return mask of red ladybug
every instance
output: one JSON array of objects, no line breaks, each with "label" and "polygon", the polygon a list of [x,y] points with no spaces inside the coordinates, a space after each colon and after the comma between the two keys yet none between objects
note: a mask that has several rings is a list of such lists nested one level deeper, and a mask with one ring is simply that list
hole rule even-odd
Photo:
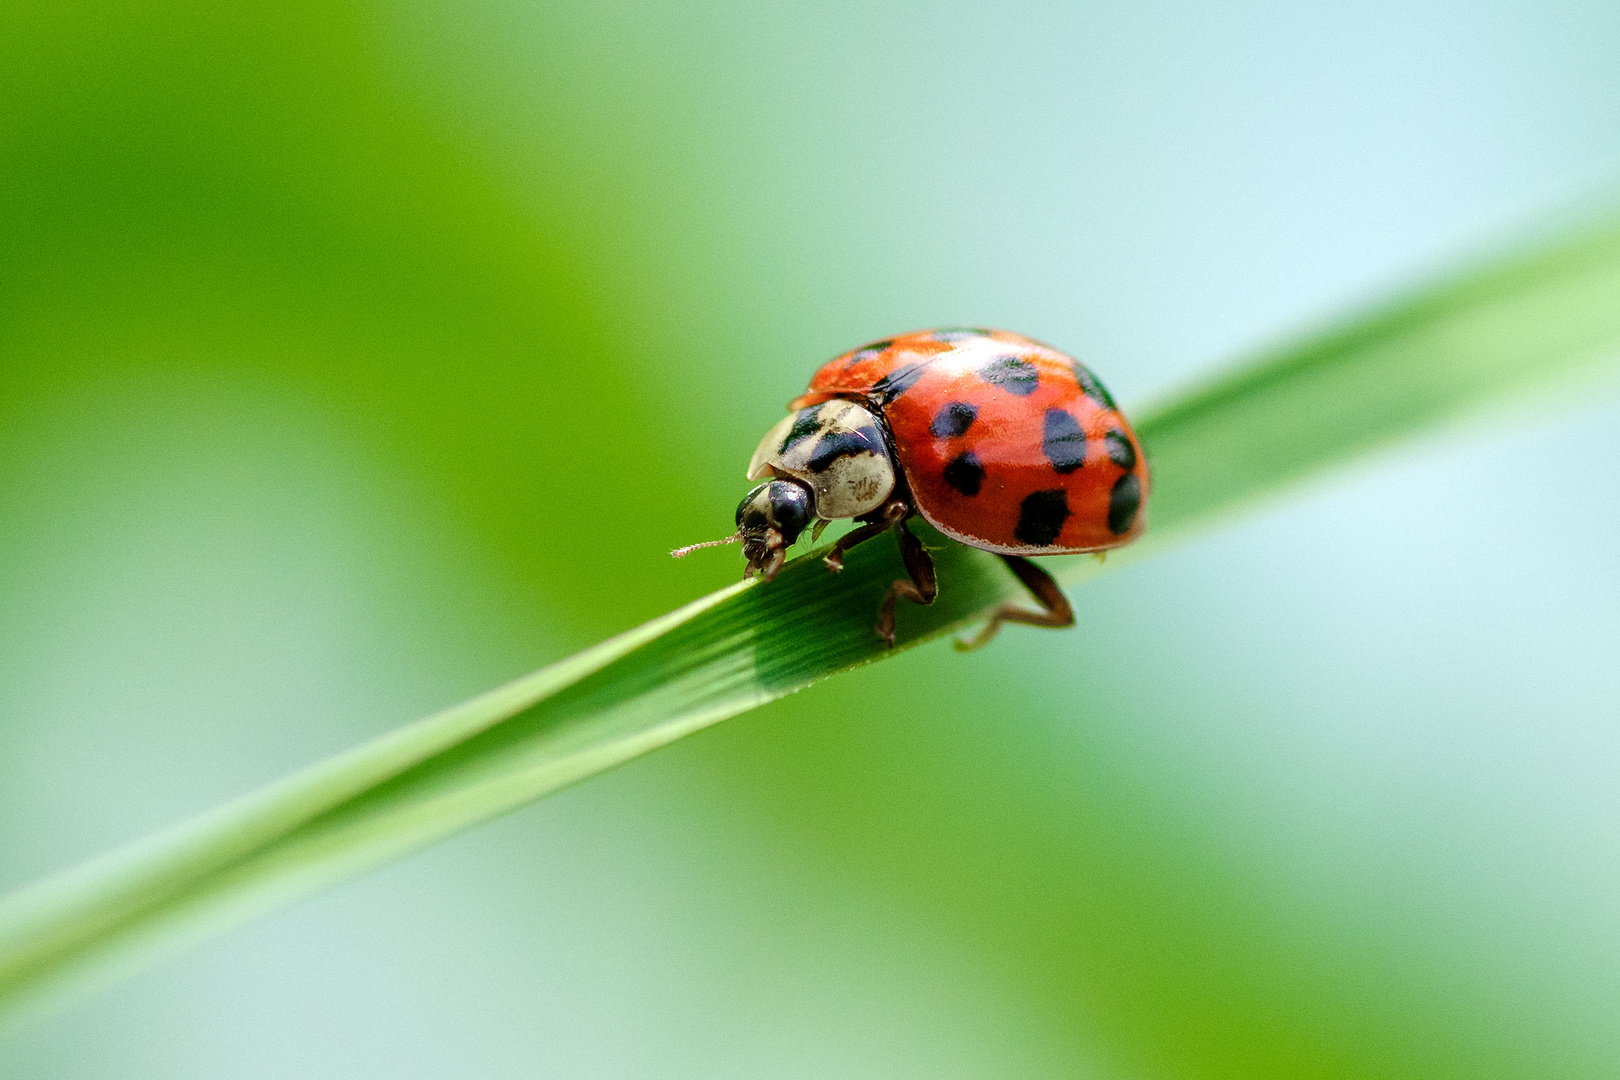
[{"label": "red ladybug", "polygon": [[1143,532],[1149,475],[1140,445],[1106,389],[1085,366],[1051,347],[1010,332],[979,329],[918,331],[864,346],[831,361],[813,376],[808,392],[788,404],[793,411],[766,434],[749,465],[748,479],[766,480],[747,495],[737,510],[738,534],[748,563],[746,573],[772,578],[784,563],[785,551],[813,521],[815,537],[828,521],[852,518],[861,525],[838,540],[825,558],[829,570],[840,571],[845,550],[894,529],[910,580],[895,580],[882,602],[876,632],[893,645],[896,598],[930,605],[938,591],[932,560],[905,523],[916,512],[941,532],[967,545],[998,553],[1042,606],[1038,611],[1004,603],[966,649],[984,645],[1006,621],[1059,628],[1074,624],[1072,609],[1056,582],[1026,556],[1102,551],[1129,543]]}]

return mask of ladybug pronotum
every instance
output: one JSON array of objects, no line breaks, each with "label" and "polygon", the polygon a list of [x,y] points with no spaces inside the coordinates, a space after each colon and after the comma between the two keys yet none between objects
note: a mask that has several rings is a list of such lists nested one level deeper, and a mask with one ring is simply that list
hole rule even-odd
[{"label": "ladybug pronotum", "polygon": [[764,481],[747,494],[736,512],[738,534],[718,543],[742,541],[747,576],[774,577],[785,561],[785,550],[813,523],[815,537],[830,520],[853,519],[859,526],[841,537],[824,557],[829,571],[840,571],[845,551],[886,531],[894,530],[909,578],[894,581],[881,602],[876,631],[892,646],[897,598],[930,605],[938,592],[933,561],[906,522],[915,513],[958,542],[999,554],[1040,605],[1040,611],[1003,603],[967,648],[983,646],[1007,621],[1054,628],[1073,625],[1072,607],[1054,579],[1028,557],[1102,551],[1129,543],[1143,532],[1149,478],[1144,455],[1133,431],[1102,384],[1085,366],[1053,348],[1016,334],[982,328],[919,331],[873,343],[834,359],[815,373],[807,393],[788,403],[792,412],[767,432],[750,462],[747,479]]}]

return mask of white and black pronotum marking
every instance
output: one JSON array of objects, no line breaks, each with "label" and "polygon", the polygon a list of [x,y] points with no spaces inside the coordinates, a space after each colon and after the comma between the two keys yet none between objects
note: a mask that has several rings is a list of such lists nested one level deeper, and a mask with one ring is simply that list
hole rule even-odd
[{"label": "white and black pronotum marking", "polygon": [[846,400],[833,400],[802,409],[777,424],[764,437],[750,463],[748,479],[757,480],[772,476],[797,479],[813,494],[813,515],[827,521],[857,517],[882,506],[896,487],[896,470],[880,421],[862,405]]}]

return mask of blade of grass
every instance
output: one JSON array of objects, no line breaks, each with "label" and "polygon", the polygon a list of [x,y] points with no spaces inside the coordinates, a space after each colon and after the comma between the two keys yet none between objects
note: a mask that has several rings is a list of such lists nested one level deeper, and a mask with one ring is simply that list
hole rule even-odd
[{"label": "blade of grass", "polygon": [[[770,585],[738,584],[531,675],[301,772],[254,794],[0,900],[0,1015],[14,1018],[130,971],[253,917],[843,670],[891,656],[972,622],[1019,589],[993,557],[935,538],[942,591],[934,607],[904,609],[895,651],[883,651],[871,631],[875,601],[901,568],[892,545],[872,544],[853,553],[842,576],[827,575],[813,553],[795,561]],[[1368,449],[1423,431],[1485,403],[1551,384],[1620,358],[1620,230],[1605,228],[1440,284],[1334,330],[1262,357],[1142,417],[1138,427],[1155,472],[1149,538],[1131,550],[1132,558]],[[1070,584],[1095,571],[1098,564],[1084,557],[1053,561]]]}]

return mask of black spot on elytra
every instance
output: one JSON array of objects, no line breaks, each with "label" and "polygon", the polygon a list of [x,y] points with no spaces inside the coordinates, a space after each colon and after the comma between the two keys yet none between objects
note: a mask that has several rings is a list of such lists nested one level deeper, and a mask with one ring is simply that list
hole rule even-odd
[{"label": "black spot on elytra", "polygon": [[1140,483],[1135,473],[1127,473],[1119,478],[1113,486],[1110,493],[1107,523],[1110,531],[1116,535],[1120,535],[1128,531],[1134,523],[1140,506],[1141,496]]},{"label": "black spot on elytra", "polygon": [[1117,408],[1114,399],[1104,386],[1089,369],[1077,361],[1073,361],[1072,365],[1078,384],[1083,392],[1091,399],[1104,407],[1112,410]]},{"label": "black spot on elytra", "polygon": [[927,362],[916,362],[896,369],[875,384],[870,393],[881,405],[886,405],[902,394],[920,379],[927,367]]},{"label": "black spot on elytra", "polygon": [[820,412],[819,408],[809,408],[801,411],[795,419],[779,449],[784,452],[815,433],[821,429]]},{"label": "black spot on elytra", "polygon": [[976,372],[980,378],[1016,396],[1026,396],[1034,392],[1039,384],[1039,377],[1034,367],[1026,361],[1016,356],[1005,355],[988,362]]},{"label": "black spot on elytra", "polygon": [[1134,467],[1136,460],[1135,450],[1129,438],[1121,431],[1117,429],[1112,429],[1105,434],[1105,443],[1108,456],[1114,463],[1122,468],[1129,470]]},{"label": "black spot on elytra", "polygon": [[880,438],[874,428],[865,428],[853,431],[834,431],[823,434],[807,464],[811,471],[819,473],[829,468],[838,458],[866,453],[881,453],[883,449]]},{"label": "black spot on elytra", "polygon": [[1043,452],[1058,473],[1067,474],[1079,469],[1084,463],[1087,447],[1086,436],[1077,419],[1070,413],[1061,409],[1053,408],[1046,411],[1044,418]]},{"label": "black spot on elytra", "polygon": [[952,459],[943,470],[943,477],[947,484],[965,496],[976,496],[980,491],[985,471],[978,459],[970,450]]},{"label": "black spot on elytra", "polygon": [[932,332],[930,336],[937,341],[951,343],[974,338],[990,336],[990,331],[978,328],[941,328]]},{"label": "black spot on elytra", "polygon": [[883,340],[870,343],[861,347],[850,354],[846,367],[852,366],[856,364],[874,358],[894,345],[892,340]]},{"label": "black spot on elytra", "polygon": [[1059,535],[1070,513],[1065,492],[1059,488],[1034,492],[1023,500],[1020,507],[1020,518],[1014,534],[1020,542],[1034,546],[1051,546]]},{"label": "black spot on elytra", "polygon": [[934,417],[930,425],[930,433],[937,438],[955,438],[964,435],[975,420],[978,409],[973,405],[965,402],[951,401],[941,407]]}]

